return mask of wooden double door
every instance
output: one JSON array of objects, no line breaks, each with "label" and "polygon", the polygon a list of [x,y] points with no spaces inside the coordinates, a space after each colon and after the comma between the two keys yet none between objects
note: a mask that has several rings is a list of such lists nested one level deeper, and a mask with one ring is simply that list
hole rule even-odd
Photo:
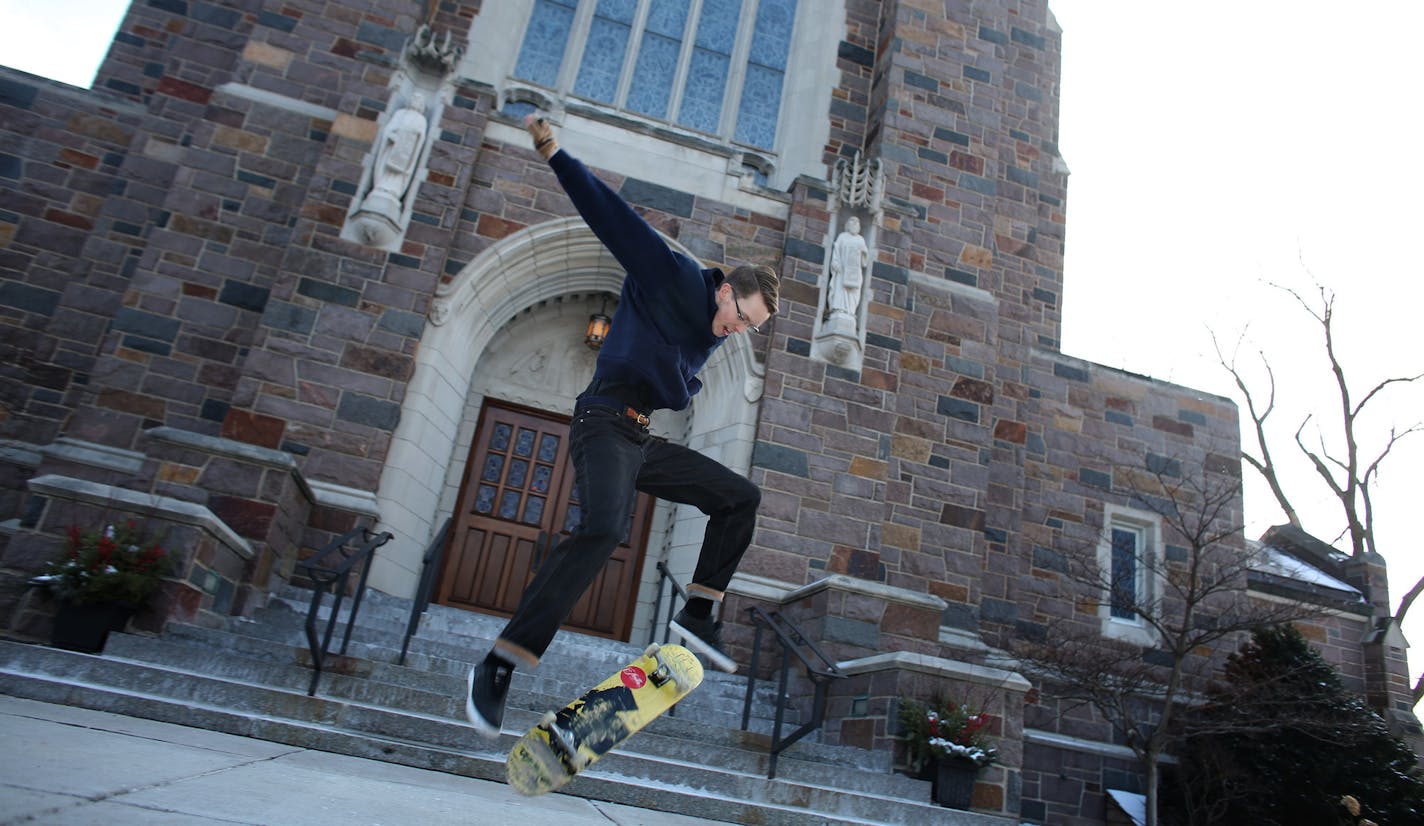
[{"label": "wooden double door", "polygon": [[[513,613],[528,582],[553,549],[580,522],[580,507],[569,452],[569,419],[493,401],[485,402],[468,459],[435,602],[509,617]],[[639,494],[626,539],[618,546],[597,579],[579,601],[563,628],[626,641],[630,632],[638,580],[644,557],[653,497]]]}]

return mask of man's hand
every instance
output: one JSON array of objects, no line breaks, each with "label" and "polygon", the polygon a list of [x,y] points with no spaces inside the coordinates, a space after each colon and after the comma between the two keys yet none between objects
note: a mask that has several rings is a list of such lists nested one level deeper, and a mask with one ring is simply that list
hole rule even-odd
[{"label": "man's hand", "polygon": [[545,118],[530,114],[525,117],[524,124],[532,139],[535,150],[546,160],[552,157],[559,149],[557,142],[554,137],[552,128]]}]

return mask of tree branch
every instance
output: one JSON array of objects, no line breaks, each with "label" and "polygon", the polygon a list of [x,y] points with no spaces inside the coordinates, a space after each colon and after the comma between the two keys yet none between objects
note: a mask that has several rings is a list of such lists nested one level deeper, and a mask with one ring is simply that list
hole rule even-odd
[{"label": "tree branch", "polygon": [[[1236,363],[1235,351],[1229,361],[1223,353],[1214,330],[1210,332],[1219,363],[1231,375],[1246,403],[1248,414],[1251,418],[1262,459],[1258,460],[1243,450],[1242,458],[1262,475],[1290,525],[1301,527],[1299,516],[1283,490],[1269,447],[1265,432],[1265,422],[1275,408],[1276,383],[1273,370],[1264,354],[1258,351],[1269,381],[1267,398],[1264,410],[1258,409],[1257,400],[1248,387]],[[1238,350],[1241,343],[1238,339]]]}]

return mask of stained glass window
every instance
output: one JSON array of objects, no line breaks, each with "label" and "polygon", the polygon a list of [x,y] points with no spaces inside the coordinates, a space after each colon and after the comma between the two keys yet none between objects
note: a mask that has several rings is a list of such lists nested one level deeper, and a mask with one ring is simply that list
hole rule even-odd
[{"label": "stained glass window", "polygon": [[555,86],[579,0],[536,0],[522,48],[516,64],[514,75],[547,86]]},{"label": "stained glass window", "polygon": [[684,91],[678,120],[681,125],[707,132],[717,131],[736,33],[741,4],[740,0],[705,0],[699,17],[692,58]]},{"label": "stained glass window", "polygon": [[[774,150],[798,0],[703,0],[697,5],[684,0],[537,0],[513,74],[517,78],[606,105],[770,151]],[[734,64],[733,55],[746,53],[746,62]],[[754,15],[750,25],[743,24],[744,15]]]},{"label": "stained glass window", "polygon": [[628,95],[627,107],[635,112],[661,119],[668,115],[672,86],[676,75],[688,13],[688,4],[683,0],[652,0],[638,53],[637,62]]},{"label": "stained glass window", "polygon": [[1138,569],[1138,560],[1139,536],[1136,531],[1113,527],[1111,534],[1111,616],[1121,619],[1137,619]]},{"label": "stained glass window", "polygon": [[795,0],[760,0],[752,39],[751,52],[738,112],[735,137],[740,142],[768,149],[773,147],[795,12]]},{"label": "stained glass window", "polygon": [[636,8],[636,0],[598,0],[596,10],[585,45],[582,61],[574,89],[575,94],[601,102],[610,102],[614,100]]}]

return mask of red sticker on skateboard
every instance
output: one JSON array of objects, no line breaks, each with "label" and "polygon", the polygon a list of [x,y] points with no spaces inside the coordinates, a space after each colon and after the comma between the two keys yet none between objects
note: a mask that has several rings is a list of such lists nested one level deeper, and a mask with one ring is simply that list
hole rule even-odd
[{"label": "red sticker on skateboard", "polygon": [[645,672],[637,666],[630,666],[621,671],[621,679],[623,684],[627,687],[634,690],[641,688],[647,681],[647,677]]}]

